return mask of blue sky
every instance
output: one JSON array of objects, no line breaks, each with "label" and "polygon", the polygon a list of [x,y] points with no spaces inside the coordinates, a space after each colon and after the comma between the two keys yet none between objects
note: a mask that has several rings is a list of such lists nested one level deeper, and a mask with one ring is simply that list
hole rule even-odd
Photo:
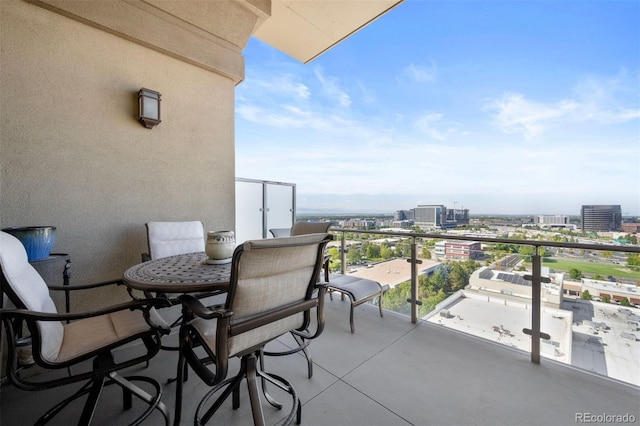
[{"label": "blue sky", "polygon": [[253,38],[244,51],[247,77],[236,89],[236,175],[240,177],[296,183],[298,213],[317,212],[387,213],[427,203],[468,208],[471,214],[579,214],[582,204],[621,204],[623,213],[640,214],[640,1],[446,1],[408,0],[306,65]]}]

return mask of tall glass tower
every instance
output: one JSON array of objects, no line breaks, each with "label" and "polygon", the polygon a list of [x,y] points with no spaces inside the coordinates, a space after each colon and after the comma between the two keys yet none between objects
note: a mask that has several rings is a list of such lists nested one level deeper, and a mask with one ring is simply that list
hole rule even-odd
[{"label": "tall glass tower", "polygon": [[581,224],[582,230],[587,232],[594,231],[621,231],[622,214],[620,205],[583,205],[581,209]]}]

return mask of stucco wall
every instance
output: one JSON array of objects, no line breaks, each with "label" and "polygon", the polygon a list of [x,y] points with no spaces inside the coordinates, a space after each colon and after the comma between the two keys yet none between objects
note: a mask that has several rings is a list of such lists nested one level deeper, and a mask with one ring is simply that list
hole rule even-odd
[{"label": "stucco wall", "polygon": [[[34,5],[17,0],[3,0],[0,4],[1,69],[0,86],[0,226],[53,225],[57,227],[57,240],[53,251],[71,253],[73,269],[72,282],[90,282],[120,277],[126,268],[139,262],[141,252],[146,251],[145,222],[153,220],[203,220],[206,229],[234,229],[234,81],[217,73],[203,69]],[[150,131],[137,122],[137,92],[142,86],[162,93],[162,123]],[[98,299],[94,297],[73,298],[74,307],[93,306]],[[107,294],[110,299],[121,297],[123,289]]]}]

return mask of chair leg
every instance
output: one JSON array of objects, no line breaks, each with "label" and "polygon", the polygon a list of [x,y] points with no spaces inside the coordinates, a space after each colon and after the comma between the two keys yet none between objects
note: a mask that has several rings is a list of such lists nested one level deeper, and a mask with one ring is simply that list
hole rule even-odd
[{"label": "chair leg", "polygon": [[354,321],[354,305],[352,301],[350,309],[350,323],[351,333],[353,334],[355,330]]},{"label": "chair leg", "polygon": [[72,395],[57,404],[40,417],[34,424],[38,426],[43,425],[49,422],[56,415],[70,403],[80,397],[90,392],[92,383],[93,382],[89,381],[85,385]]},{"label": "chair leg", "polygon": [[[202,425],[208,422],[213,415],[230,395],[238,396],[240,383],[246,378],[248,387],[254,423],[256,425],[264,425],[264,415],[260,401],[258,380],[263,379],[278,387],[291,395],[293,402],[291,411],[281,424],[287,426],[293,423],[294,419],[299,425],[301,418],[301,406],[300,401],[294,389],[288,381],[276,375],[263,372],[258,366],[259,351],[241,357],[241,364],[239,373],[235,377],[226,380],[210,389],[205,395],[197,407],[194,419],[194,425]],[[201,413],[210,398],[222,389],[225,389],[208,410],[202,416]],[[239,400],[237,407],[234,401],[234,409],[239,408]]]},{"label": "chair leg", "polygon": [[97,403],[105,383],[106,378],[102,376],[93,380],[90,392],[84,407],[78,425],[88,425],[90,424],[96,409]]},{"label": "chair leg", "polygon": [[[162,389],[159,383],[154,379],[143,376],[133,376],[121,377],[117,372],[113,372],[108,375],[112,382],[117,384],[128,391],[127,392],[131,395],[135,396],[149,405],[149,406],[136,420],[131,423],[131,425],[137,425],[141,423],[156,409],[161,412],[165,420],[165,425],[169,426],[170,422],[170,415],[168,410],[164,403],[161,401]],[[141,381],[152,385],[155,389],[155,395],[151,395],[139,387],[132,383],[132,381]]]},{"label": "chair leg", "polygon": [[256,374],[291,395],[293,403],[292,408],[288,415],[281,424],[284,426],[290,425],[293,421],[295,416],[297,423],[300,424],[301,418],[301,404],[294,388],[288,381],[281,377],[274,374],[267,373],[263,371],[258,370]]},{"label": "chair leg", "polygon": [[182,399],[183,377],[183,373],[186,367],[185,359],[181,351],[179,354],[177,370],[176,387],[176,391],[174,411],[174,425],[179,426],[181,419]]},{"label": "chair leg", "polygon": [[303,353],[307,361],[308,373],[308,378],[311,379],[313,375],[313,363],[311,355],[309,350],[308,345],[306,345],[303,338],[297,335],[293,334],[292,335],[297,344],[301,347],[303,347]]},{"label": "chair leg", "polygon": [[[234,377],[226,380],[210,389],[201,400],[196,410],[194,418],[194,425],[201,425],[206,424],[211,417],[220,407],[228,397],[229,395],[233,394],[234,402],[234,409],[239,408],[239,385],[245,376],[245,372],[241,369],[239,373]],[[202,416],[200,414],[206,403],[211,397],[225,387],[225,389],[222,394]],[[236,402],[235,400],[236,394],[238,395],[237,406],[235,406]]]},{"label": "chair leg", "polygon": [[[267,389],[267,382],[263,377],[261,380],[262,387],[262,391],[268,403],[274,407],[278,409],[282,409],[282,405],[270,395]],[[260,349],[259,354],[259,360],[260,370],[264,371],[265,367],[264,357],[265,353],[263,349]]]},{"label": "chair leg", "polygon": [[259,395],[257,383],[257,359],[255,353],[243,358],[246,363],[246,372],[249,395],[253,417],[254,426],[264,426],[265,422]]}]

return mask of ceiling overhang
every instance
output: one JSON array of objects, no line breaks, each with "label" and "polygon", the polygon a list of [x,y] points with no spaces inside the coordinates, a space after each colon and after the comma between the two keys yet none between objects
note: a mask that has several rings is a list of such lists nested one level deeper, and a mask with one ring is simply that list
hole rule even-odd
[{"label": "ceiling overhang", "polygon": [[402,2],[404,0],[271,0],[271,16],[262,23],[254,33],[255,37],[296,59],[302,62],[307,63],[371,22]]}]

